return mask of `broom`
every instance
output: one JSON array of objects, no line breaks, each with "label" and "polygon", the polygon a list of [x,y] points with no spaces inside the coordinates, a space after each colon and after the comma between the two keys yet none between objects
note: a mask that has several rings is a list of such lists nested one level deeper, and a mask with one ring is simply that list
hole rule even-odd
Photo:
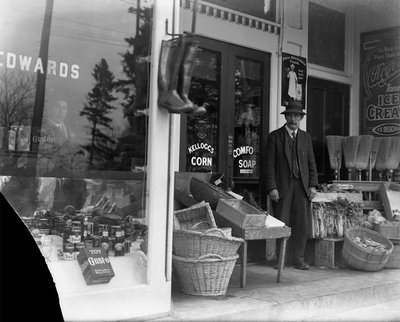
[{"label": "broom", "polygon": [[373,137],[372,135],[361,135],[360,138],[359,145],[357,151],[355,163],[355,167],[358,171],[358,180],[361,181],[361,172],[362,170],[366,170],[368,166],[369,156],[372,145]]},{"label": "broom", "polygon": [[386,163],[386,169],[388,169],[389,170],[388,181],[391,181],[393,173],[393,171],[399,167],[400,159],[400,137],[391,137],[391,146],[389,150],[388,157]]},{"label": "broom", "polygon": [[343,137],[341,136],[331,135],[327,135],[326,138],[330,164],[331,169],[335,171],[335,180],[338,180],[338,175],[340,171],[341,166],[342,152],[342,145]]},{"label": "broom", "polygon": [[383,171],[386,170],[386,164],[391,146],[392,141],[390,137],[382,137],[381,139],[380,146],[377,157],[375,167],[376,169],[379,173],[379,178],[381,182],[382,180]]},{"label": "broom", "polygon": [[371,147],[369,159],[369,163],[368,167],[369,169],[368,180],[371,180],[372,182],[372,169],[376,167],[375,166],[379,150],[381,141],[381,138],[379,137],[373,137],[372,145]]},{"label": "broom", "polygon": [[360,136],[348,136],[343,139],[343,145],[342,143],[345,163],[345,167],[347,168],[349,172],[348,175],[348,179],[351,180],[351,171],[355,166],[355,162],[358,148],[360,140]]}]

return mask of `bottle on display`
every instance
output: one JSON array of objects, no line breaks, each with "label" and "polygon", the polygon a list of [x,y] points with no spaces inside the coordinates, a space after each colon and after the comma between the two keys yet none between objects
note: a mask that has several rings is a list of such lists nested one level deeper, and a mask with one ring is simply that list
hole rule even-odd
[{"label": "bottle on display", "polygon": [[101,244],[101,246],[106,252],[108,256],[109,251],[110,243],[108,235],[108,231],[107,230],[103,230],[102,233]]},{"label": "bottle on display", "polygon": [[116,233],[114,248],[114,256],[124,256],[124,239],[122,236],[122,231],[120,230],[119,229]]}]

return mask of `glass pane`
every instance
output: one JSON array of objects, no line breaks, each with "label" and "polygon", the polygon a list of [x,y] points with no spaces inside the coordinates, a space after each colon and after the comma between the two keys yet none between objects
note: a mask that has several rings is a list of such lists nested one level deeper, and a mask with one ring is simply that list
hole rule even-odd
[{"label": "glass pane", "polygon": [[187,124],[187,140],[186,163],[186,171],[191,172],[213,172],[217,170],[218,162],[217,156],[218,142],[218,116],[220,104],[220,54],[206,49],[199,48],[193,73],[189,97],[195,104],[206,107],[207,113],[200,116],[194,116],[188,115]]},{"label": "glass pane", "polygon": [[[126,252],[131,250],[128,246],[139,247],[137,242],[147,229],[145,214],[145,185],[147,133],[147,93],[149,77],[149,65],[146,58],[150,53],[152,7],[150,2],[99,0],[94,3],[77,0],[63,1],[32,1],[16,0],[8,3],[0,12],[1,30],[0,55],[0,189],[35,234],[58,236],[63,242],[64,252],[66,244],[87,239],[88,247],[97,246],[103,232],[108,229],[110,243],[109,256],[116,255],[113,246],[116,226],[125,233],[127,244]],[[80,237],[72,240],[71,225],[74,221],[81,228]],[[134,282],[145,283],[146,278],[138,273]],[[61,251],[59,260],[63,259]]]},{"label": "glass pane", "polygon": [[235,64],[235,119],[233,159],[234,157],[234,177],[239,178],[245,178],[258,179],[259,173],[260,149],[261,127],[262,82],[263,63],[254,61],[244,58],[236,57]]}]

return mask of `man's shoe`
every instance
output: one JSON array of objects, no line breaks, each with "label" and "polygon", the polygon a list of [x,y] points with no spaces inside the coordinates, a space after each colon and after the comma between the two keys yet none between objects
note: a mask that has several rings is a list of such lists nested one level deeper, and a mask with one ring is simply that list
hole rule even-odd
[{"label": "man's shoe", "polygon": [[309,265],[304,262],[300,263],[296,263],[294,264],[294,268],[302,270],[309,270]]}]

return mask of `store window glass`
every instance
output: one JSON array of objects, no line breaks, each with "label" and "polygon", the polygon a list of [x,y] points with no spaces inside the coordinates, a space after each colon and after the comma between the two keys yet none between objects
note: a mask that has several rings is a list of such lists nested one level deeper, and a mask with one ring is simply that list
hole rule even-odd
[{"label": "store window glass", "polygon": [[234,146],[233,154],[234,162],[234,177],[239,178],[258,179],[259,173],[260,155],[261,125],[261,111],[262,93],[261,91],[263,66],[261,62],[254,61],[240,57],[235,57],[235,113]]},{"label": "store window glass", "polygon": [[[57,0],[35,1],[13,0],[3,6],[0,15],[1,34],[0,43],[0,189],[31,231],[40,248],[45,240],[57,248],[56,256],[46,257],[47,261],[67,262],[83,248],[102,247],[102,240],[112,263],[122,262],[113,258],[124,256],[124,260],[137,263],[140,268],[133,273],[131,265],[128,280],[134,283],[146,283],[145,264],[147,223],[145,198],[148,130],[148,100],[149,62],[153,4],[148,1],[77,0],[61,1]],[[115,276],[116,283],[123,285],[121,277]],[[133,258],[140,252],[140,259]]]},{"label": "store window glass", "polygon": [[190,99],[197,105],[206,107],[207,113],[200,116],[188,115],[187,125],[186,172],[216,172],[218,165],[217,153],[218,149],[218,117],[220,101],[220,53],[200,48],[196,58],[189,95]]}]

